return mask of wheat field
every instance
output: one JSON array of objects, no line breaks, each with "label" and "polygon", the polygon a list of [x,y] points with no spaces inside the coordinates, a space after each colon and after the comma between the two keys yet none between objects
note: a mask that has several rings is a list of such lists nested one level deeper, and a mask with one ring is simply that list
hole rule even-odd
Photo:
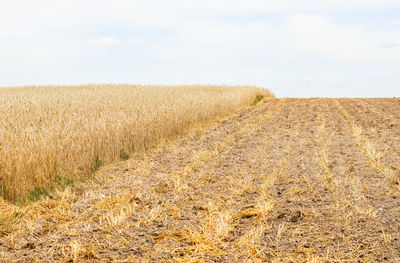
[{"label": "wheat field", "polygon": [[29,198],[37,199],[38,195],[47,193],[50,189],[73,182],[77,177],[97,170],[101,164],[108,163],[121,159],[127,159],[131,153],[150,147],[163,139],[168,139],[185,132],[192,124],[205,121],[217,116],[226,114],[251,101],[258,94],[273,96],[268,90],[249,87],[185,86],[168,86],[96,85],[79,86],[5,88],[0,89],[0,196],[12,202]]}]

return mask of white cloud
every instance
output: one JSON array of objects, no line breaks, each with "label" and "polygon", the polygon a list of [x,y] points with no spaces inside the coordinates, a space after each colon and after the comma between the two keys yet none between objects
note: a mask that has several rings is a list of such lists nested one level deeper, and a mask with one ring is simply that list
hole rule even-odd
[{"label": "white cloud", "polygon": [[395,42],[385,42],[387,43],[382,43],[381,46],[385,48],[399,48],[400,46],[400,44]]},{"label": "white cloud", "polygon": [[266,38],[268,38],[268,34],[272,32],[274,28],[264,23],[253,22],[240,24],[221,22],[195,22],[187,23],[178,28],[179,36],[179,40],[187,43],[199,45],[226,45],[228,44],[232,46],[243,45],[255,43],[265,42]]},{"label": "white cloud", "polygon": [[75,26],[93,24],[93,25],[114,22],[121,22],[152,25],[176,25],[181,22],[204,15],[214,16],[226,14],[267,14],[277,12],[307,12],[351,8],[363,8],[386,9],[400,7],[400,1],[396,0],[326,0],[322,1],[308,0],[283,0],[279,1],[265,0],[206,0],[202,1],[194,0],[149,0],[145,1],[139,0],[84,0],[57,1],[51,0],[43,0],[39,2],[27,0],[3,0],[0,12],[0,24],[8,23],[23,24],[31,28],[53,28],[63,26]]},{"label": "white cloud", "polygon": [[178,35],[174,38],[168,38],[161,42],[154,43],[148,47],[153,54],[161,58],[175,60],[181,59],[187,61],[194,60],[206,62],[208,60],[217,60],[225,56],[224,61],[231,61],[239,58],[268,56],[280,60],[289,60],[298,57],[303,53],[308,52],[327,60],[345,62],[400,62],[400,48],[398,48],[400,41],[400,30],[378,31],[362,26],[346,25],[335,23],[331,17],[299,14],[291,16],[281,25],[272,26],[264,23],[254,22],[238,24],[223,22],[208,22],[202,23],[195,21],[190,21],[178,27]]},{"label": "white cloud", "polygon": [[400,49],[388,49],[383,43],[396,43],[400,42],[400,31],[392,32],[379,32],[371,31],[361,26],[355,26],[336,24],[329,17],[310,15],[296,15],[287,20],[287,31],[291,34],[293,47],[307,50],[327,59],[332,60],[348,62],[400,62]]},{"label": "white cloud", "polygon": [[[352,12],[373,13],[374,19],[377,11],[382,18],[385,11],[400,8],[400,0],[284,0],[280,1],[264,0],[150,0],[146,1],[132,0],[75,0],[65,1],[43,0],[38,1],[20,0],[2,0],[0,11],[0,85],[4,85],[13,80],[11,76],[16,75],[14,83],[35,83],[40,75],[44,83],[51,77],[60,84],[71,82],[87,81],[119,82],[124,81],[139,81],[153,83],[221,83],[265,85],[276,91],[285,86],[289,95],[289,88],[298,88],[299,83],[304,83],[303,89],[311,89],[316,86],[331,87],[345,87],[369,85],[374,80],[365,80],[373,70],[377,71],[375,82],[381,84],[384,79],[387,86],[394,86],[399,77],[393,63],[400,63],[400,27],[390,25],[385,29],[378,26],[385,23],[378,23],[373,27],[357,25]],[[20,72],[37,72],[35,77],[23,79]],[[340,23],[329,16],[339,14],[345,16]],[[347,72],[353,70],[353,63],[357,66],[354,72]],[[392,21],[400,26],[400,20]],[[357,71],[360,64],[365,68]],[[296,94],[305,94],[302,89]]]},{"label": "white cloud", "polygon": [[109,38],[105,37],[107,38],[101,38],[93,39],[89,40],[89,43],[98,46],[116,46],[121,44],[121,41],[117,39],[113,38]]},{"label": "white cloud", "polygon": [[304,79],[306,81],[312,81],[316,79],[315,77],[311,76],[305,76]]}]

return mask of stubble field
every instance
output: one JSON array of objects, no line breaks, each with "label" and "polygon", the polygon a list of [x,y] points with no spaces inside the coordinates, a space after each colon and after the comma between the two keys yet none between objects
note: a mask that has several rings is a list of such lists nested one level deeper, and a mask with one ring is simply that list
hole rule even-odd
[{"label": "stubble field", "polygon": [[9,228],[0,239],[0,259],[5,262],[199,262],[398,262],[400,258],[400,99],[317,99],[266,99],[257,105],[244,108],[207,126],[192,128],[190,133],[134,158],[100,169],[93,180],[88,181],[73,190],[67,189],[56,193],[49,198],[23,208],[10,205],[1,207],[9,215],[7,223]]}]

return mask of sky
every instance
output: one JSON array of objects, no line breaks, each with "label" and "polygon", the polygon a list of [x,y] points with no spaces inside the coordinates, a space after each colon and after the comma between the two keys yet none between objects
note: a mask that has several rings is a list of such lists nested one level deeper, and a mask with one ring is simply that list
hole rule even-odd
[{"label": "sky", "polygon": [[279,97],[400,97],[400,0],[279,0],[210,0],[195,1],[189,0],[147,1],[125,0],[1,0],[0,17],[0,87],[31,85],[64,85],[96,83],[117,83],[179,85],[183,84],[222,85],[251,85],[270,89]]}]

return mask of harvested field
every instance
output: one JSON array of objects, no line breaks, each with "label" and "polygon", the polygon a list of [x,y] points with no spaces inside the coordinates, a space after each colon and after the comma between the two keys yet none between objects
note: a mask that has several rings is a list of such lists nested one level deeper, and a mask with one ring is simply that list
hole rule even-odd
[{"label": "harvested field", "polygon": [[311,99],[269,99],[236,112],[207,126],[195,128],[188,134],[135,158],[99,169],[95,179],[80,185],[77,189],[61,191],[46,199],[22,208],[4,203],[0,208],[4,218],[1,222],[0,257],[2,262],[253,262],[400,262],[400,99]]}]

